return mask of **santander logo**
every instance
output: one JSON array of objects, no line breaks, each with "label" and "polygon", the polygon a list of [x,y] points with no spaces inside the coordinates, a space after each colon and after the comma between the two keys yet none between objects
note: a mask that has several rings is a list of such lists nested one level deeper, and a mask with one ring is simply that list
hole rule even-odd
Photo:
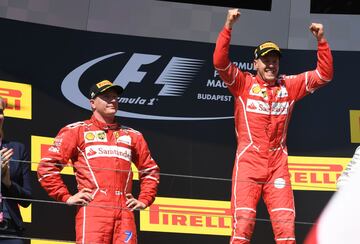
[{"label": "santander logo", "polygon": [[90,149],[87,154],[87,156],[94,156],[96,153],[97,152],[92,149]]}]

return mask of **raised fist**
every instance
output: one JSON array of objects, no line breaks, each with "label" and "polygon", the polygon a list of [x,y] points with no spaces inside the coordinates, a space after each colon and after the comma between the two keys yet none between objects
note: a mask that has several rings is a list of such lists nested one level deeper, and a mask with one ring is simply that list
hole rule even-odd
[{"label": "raised fist", "polygon": [[324,37],[324,32],[323,25],[320,23],[312,23],[309,28],[309,29],[315,37],[320,43]]},{"label": "raised fist", "polygon": [[228,11],[227,18],[225,24],[226,27],[228,28],[232,28],[232,27],[235,22],[239,18],[241,14],[239,10],[240,9],[231,9],[229,10]]}]

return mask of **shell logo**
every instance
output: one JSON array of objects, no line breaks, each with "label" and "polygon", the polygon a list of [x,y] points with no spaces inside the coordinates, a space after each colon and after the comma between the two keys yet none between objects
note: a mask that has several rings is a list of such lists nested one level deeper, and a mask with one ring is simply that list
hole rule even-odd
[{"label": "shell logo", "polygon": [[95,139],[95,135],[93,133],[89,132],[85,135],[85,137],[86,139],[90,141],[91,141]]},{"label": "shell logo", "polygon": [[256,86],[252,88],[252,92],[256,94],[259,94],[261,90],[260,86]]}]

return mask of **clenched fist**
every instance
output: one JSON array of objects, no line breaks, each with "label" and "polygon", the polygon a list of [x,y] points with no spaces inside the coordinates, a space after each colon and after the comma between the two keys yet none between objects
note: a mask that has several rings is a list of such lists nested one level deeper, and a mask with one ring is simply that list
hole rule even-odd
[{"label": "clenched fist", "polygon": [[225,27],[229,28],[230,30],[237,19],[240,17],[241,14],[239,10],[240,9],[231,9],[229,10],[228,11],[227,18],[225,23]]},{"label": "clenched fist", "polygon": [[319,42],[323,41],[324,37],[324,29],[322,24],[320,23],[312,23],[309,28],[309,29],[318,41]]}]

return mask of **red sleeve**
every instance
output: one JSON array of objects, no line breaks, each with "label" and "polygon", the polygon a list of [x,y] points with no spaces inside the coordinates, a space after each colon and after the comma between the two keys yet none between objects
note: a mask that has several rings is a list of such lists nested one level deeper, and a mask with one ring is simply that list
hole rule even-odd
[{"label": "red sleeve", "polygon": [[295,100],[298,100],[302,98],[306,95],[313,92],[317,89],[325,85],[332,80],[333,76],[333,59],[330,48],[327,42],[318,42],[317,62],[317,66],[315,70],[307,71],[296,76],[290,76],[286,77],[290,85],[290,89],[294,95]]},{"label": "red sleeve", "polygon": [[135,146],[135,151],[136,149],[135,156],[133,161],[137,168],[139,172],[140,186],[140,193],[138,199],[139,201],[143,202],[146,206],[150,206],[154,201],[157,193],[157,189],[159,182],[159,167],[151,156],[148,146],[145,140],[142,135],[143,134],[138,134],[137,140]]},{"label": "red sleeve", "polygon": [[77,133],[74,133],[75,129],[67,126],[62,129],[58,134],[54,140],[54,143],[48,150],[41,160],[37,170],[38,179],[42,187],[48,192],[49,196],[53,198],[58,201],[66,202],[71,195],[68,190],[61,177],[60,173],[64,166],[68,164],[69,160],[77,160],[73,158],[77,151]]},{"label": "red sleeve", "polygon": [[245,80],[245,76],[243,72],[234,64],[230,61],[229,56],[229,49],[231,37],[231,30],[225,27],[224,27],[219,34],[213,56],[213,61],[215,69],[218,71],[220,76],[227,86],[230,91],[234,96],[238,96],[240,92],[244,85]]},{"label": "red sleeve", "polygon": [[321,80],[327,82],[332,80],[334,71],[333,66],[333,59],[331,51],[329,46],[327,42],[320,42],[322,43],[318,43],[318,51],[317,56],[318,58],[316,71],[318,72],[318,75]]}]

